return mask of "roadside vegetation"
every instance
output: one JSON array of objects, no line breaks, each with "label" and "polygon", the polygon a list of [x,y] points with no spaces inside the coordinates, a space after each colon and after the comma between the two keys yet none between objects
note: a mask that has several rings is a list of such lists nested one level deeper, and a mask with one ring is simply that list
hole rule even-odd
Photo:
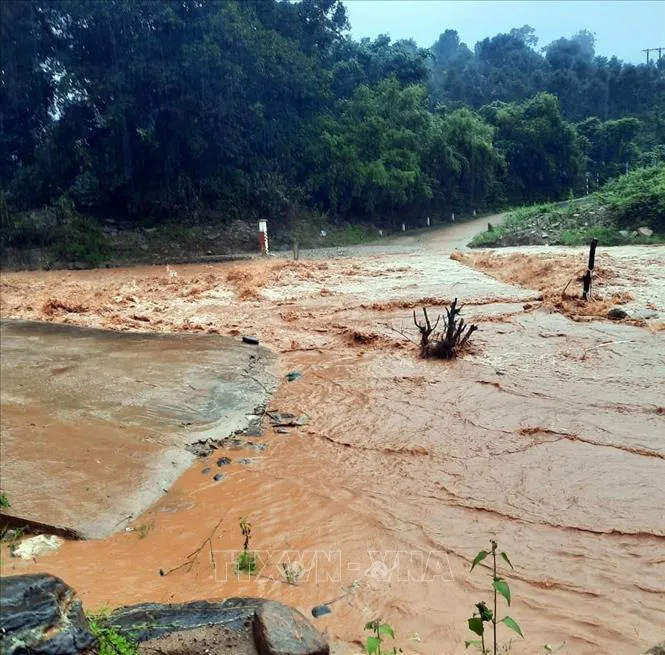
[{"label": "roadside vegetation", "polygon": [[109,623],[108,612],[101,612],[88,614],[88,617],[90,630],[97,640],[97,649],[95,652],[99,655],[138,655],[139,651],[139,647],[137,642],[116,630]]},{"label": "roadside vegetation", "polygon": [[502,225],[489,227],[487,231],[476,235],[470,245],[474,247],[491,247],[547,244],[554,245],[587,245],[595,237],[602,246],[661,243],[665,241],[665,165],[637,168],[628,174],[610,181],[596,193],[584,198],[563,203],[540,204],[517,209],[509,213]]},{"label": "roadside vegetation", "polygon": [[[0,215],[3,251],[17,257],[28,250],[43,251],[41,266],[99,266],[109,262],[154,261],[155,252],[165,259],[256,250],[256,220],[268,219],[275,247],[360,244],[382,231],[423,225],[427,216],[434,222],[510,206],[558,201],[585,193],[587,179],[592,191],[631,168],[665,161],[665,60],[637,65],[596,56],[594,37],[588,30],[541,45],[532,27],[523,26],[467,46],[454,30],[445,30],[430,48],[420,48],[413,40],[353,39],[342,0],[318,0],[247,2],[242,0],[101,2],[81,0],[36,0],[0,3],[0,23],[4,60],[13,64],[3,68],[3,130],[0,139]],[[580,239],[576,225],[568,227],[562,241]]]}]

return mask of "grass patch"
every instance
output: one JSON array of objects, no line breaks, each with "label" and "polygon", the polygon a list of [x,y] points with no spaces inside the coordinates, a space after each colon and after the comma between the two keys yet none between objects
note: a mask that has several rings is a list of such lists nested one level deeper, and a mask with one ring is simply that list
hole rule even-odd
[{"label": "grass patch", "polygon": [[[565,204],[557,203],[518,208],[509,213],[501,226],[476,235],[469,245],[473,247],[491,247],[533,245],[584,245],[596,238],[601,246],[665,243],[665,166],[640,169],[609,183],[598,192],[589,197],[571,201]],[[648,228],[646,235],[643,228]]]},{"label": "grass patch", "polygon": [[98,639],[98,647],[96,652],[100,655],[138,655],[139,649],[136,641],[122,634],[116,629],[110,625],[108,613],[104,612],[100,612],[93,614],[89,614],[88,617],[91,633]]}]

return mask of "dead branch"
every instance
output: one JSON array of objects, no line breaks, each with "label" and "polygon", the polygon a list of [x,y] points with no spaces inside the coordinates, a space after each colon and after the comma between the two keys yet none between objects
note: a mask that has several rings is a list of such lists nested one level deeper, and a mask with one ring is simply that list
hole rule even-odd
[{"label": "dead branch", "polygon": [[214,558],[214,553],[212,545],[212,539],[225,517],[221,517],[207,538],[200,544],[198,548],[188,555],[185,561],[179,565],[165,571],[160,568],[160,576],[164,577],[182,568],[187,567],[188,572],[191,570],[198,557],[207,544],[209,548],[210,559],[213,570],[216,570],[216,566]]},{"label": "dead branch", "polygon": [[407,334],[406,331],[402,328],[399,330],[397,329],[393,326],[389,324],[385,323],[386,324],[382,324],[389,329],[397,334],[398,334],[408,341],[417,345],[419,344]]},{"label": "dead branch", "polygon": [[413,310],[413,317],[414,323],[420,332],[421,338],[420,344],[421,356],[425,356],[424,354],[428,346],[431,335],[437,327],[440,320],[441,316],[438,317],[434,326],[432,327],[425,307],[423,307],[423,312],[425,320],[424,324],[419,323],[416,318],[415,310]]}]

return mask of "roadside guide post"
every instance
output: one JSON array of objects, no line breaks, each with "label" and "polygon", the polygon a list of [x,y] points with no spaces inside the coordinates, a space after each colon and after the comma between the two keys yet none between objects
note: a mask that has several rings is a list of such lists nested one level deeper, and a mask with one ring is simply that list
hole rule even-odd
[{"label": "roadside guide post", "polygon": [[269,250],[267,228],[267,220],[259,220],[259,240],[260,250],[262,254],[267,256],[269,254]]}]

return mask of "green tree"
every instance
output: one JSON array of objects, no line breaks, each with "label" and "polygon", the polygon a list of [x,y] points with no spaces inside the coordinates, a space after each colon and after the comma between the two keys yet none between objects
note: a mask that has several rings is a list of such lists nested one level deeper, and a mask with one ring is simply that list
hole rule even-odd
[{"label": "green tree", "polygon": [[565,198],[572,189],[581,185],[584,160],[577,134],[573,126],[563,119],[556,96],[542,93],[521,105],[496,103],[483,109],[480,113],[497,128],[496,144],[506,159],[508,170],[506,181],[506,195],[513,202],[532,202]]}]

